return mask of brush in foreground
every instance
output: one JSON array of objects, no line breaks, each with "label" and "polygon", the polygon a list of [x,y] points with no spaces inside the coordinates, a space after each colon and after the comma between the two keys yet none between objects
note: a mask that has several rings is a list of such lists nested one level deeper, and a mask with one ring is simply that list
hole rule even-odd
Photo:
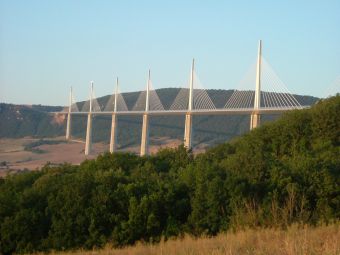
[{"label": "brush in foreground", "polygon": [[315,227],[303,226],[305,227],[292,226],[285,230],[263,229],[249,229],[241,231],[224,233],[212,238],[200,238],[196,239],[187,235],[182,239],[162,241],[158,244],[152,245],[139,243],[135,246],[118,249],[107,247],[101,250],[68,252],[64,253],[51,253],[54,254],[73,254],[102,255],[106,254],[119,255],[145,255],[168,254],[191,254],[212,254],[216,255],[229,254],[259,254],[294,255],[301,254],[318,255],[322,254],[333,255],[340,254],[340,227],[337,223],[333,225]]}]

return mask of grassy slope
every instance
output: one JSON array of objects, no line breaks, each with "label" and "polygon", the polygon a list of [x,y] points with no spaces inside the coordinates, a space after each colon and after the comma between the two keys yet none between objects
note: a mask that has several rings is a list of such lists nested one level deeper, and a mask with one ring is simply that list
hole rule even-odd
[{"label": "grassy slope", "polygon": [[313,227],[293,225],[286,230],[264,229],[252,229],[242,230],[235,232],[222,233],[215,237],[211,238],[200,238],[196,239],[187,235],[182,239],[163,241],[159,244],[151,245],[140,243],[134,246],[121,249],[116,249],[108,247],[101,250],[86,251],[82,250],[71,252],[58,252],[50,254],[68,255],[72,254],[99,255],[109,254],[116,255],[133,255],[184,254],[182,255],[207,254],[221,255],[228,254],[255,254],[270,255],[274,254],[279,255],[296,255],[300,254],[319,255],[323,254],[332,255],[340,254],[340,228],[339,224],[332,224],[334,225]]}]

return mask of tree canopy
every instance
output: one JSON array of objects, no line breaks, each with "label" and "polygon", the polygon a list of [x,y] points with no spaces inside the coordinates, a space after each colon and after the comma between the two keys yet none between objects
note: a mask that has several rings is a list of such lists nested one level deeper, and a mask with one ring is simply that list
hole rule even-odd
[{"label": "tree canopy", "polygon": [[67,164],[57,167],[45,166],[39,171],[27,172],[13,175],[0,179],[0,253],[4,254],[67,249],[102,247],[108,242],[116,246],[130,245],[138,241],[154,242],[187,233],[195,236],[212,235],[231,228],[254,227],[286,227],[293,223],[316,224],[340,219],[340,95],[325,100],[321,100],[311,109],[289,112],[273,123],[268,123],[228,143],[222,144],[194,157],[192,153],[181,146],[175,149],[163,149],[151,156],[141,157],[128,153],[106,153],[93,160],[87,160],[78,166]]}]

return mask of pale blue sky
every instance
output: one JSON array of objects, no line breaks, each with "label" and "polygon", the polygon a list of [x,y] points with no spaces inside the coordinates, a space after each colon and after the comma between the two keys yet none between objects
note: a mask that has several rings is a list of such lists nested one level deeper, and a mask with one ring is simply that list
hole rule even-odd
[{"label": "pale blue sky", "polygon": [[256,58],[258,40],[263,39],[263,55],[292,92],[320,96],[325,90],[340,74],[340,0],[273,1],[216,1],[174,0],[170,1],[114,0],[110,1],[60,0],[51,1],[37,0],[0,0],[0,102],[30,104],[67,105],[69,85],[73,85],[77,101],[87,99],[89,92],[89,81],[94,79],[96,96],[102,96],[113,92],[115,75],[120,77],[122,92],[144,90],[148,68],[151,67],[153,84],[156,88],[174,86],[184,83],[189,75],[191,60],[195,56],[198,75],[206,88],[218,88],[229,89],[234,88]]}]

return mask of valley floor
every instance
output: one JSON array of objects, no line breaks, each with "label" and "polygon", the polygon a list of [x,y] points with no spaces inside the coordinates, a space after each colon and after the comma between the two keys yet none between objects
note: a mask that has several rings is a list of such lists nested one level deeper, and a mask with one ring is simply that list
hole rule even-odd
[{"label": "valley floor", "polygon": [[311,227],[307,226],[303,227],[291,226],[287,230],[263,229],[254,230],[250,229],[242,231],[224,233],[212,238],[200,238],[196,239],[189,236],[184,237],[183,239],[163,241],[158,244],[150,245],[140,243],[134,246],[121,249],[115,249],[108,247],[101,250],[85,251],[82,250],[73,252],[54,252],[51,254],[68,255],[78,255],[82,254],[89,255],[116,255],[120,254],[125,255],[145,255],[168,254],[198,255],[209,254],[220,255],[224,254],[233,255],[243,254],[280,255],[319,255],[323,254],[332,255],[336,255],[340,254],[340,224],[334,224],[327,226]]},{"label": "valley floor", "polygon": [[52,138],[47,140],[54,141],[61,141],[61,143],[55,144],[44,144],[33,148],[40,151],[42,153],[37,153],[33,151],[25,150],[25,146],[31,143],[39,141],[39,139],[26,137],[28,138],[12,139],[0,139],[0,162],[6,162],[6,165],[0,167],[0,176],[2,176],[9,172],[15,172],[26,169],[30,170],[34,170],[43,166],[48,162],[52,164],[60,164],[66,162],[74,164],[78,164],[87,158],[94,158],[100,151],[104,151],[105,144],[95,144],[93,147],[94,151],[93,155],[86,157],[84,154],[84,143],[80,142],[64,142],[63,138]]},{"label": "valley floor", "polygon": [[[50,138],[45,138],[44,140],[60,142],[56,144],[44,144],[34,147],[35,151],[25,150],[25,146],[41,140],[36,138],[27,137],[15,139],[5,138],[0,139],[0,177],[10,173],[14,173],[25,169],[30,170],[35,170],[44,166],[48,161],[53,165],[61,164],[65,162],[73,164],[79,164],[86,159],[92,159],[97,157],[101,153],[107,152],[110,146],[106,143],[94,143],[92,147],[92,151],[91,155],[87,156],[84,155],[84,141],[78,140],[73,140],[69,142],[66,142],[64,137]],[[182,141],[165,137],[154,137],[150,139],[150,153],[156,153],[160,148],[169,147],[176,147],[180,145]],[[132,145],[120,149],[117,151],[126,151],[138,154],[140,149],[139,145]],[[204,151],[207,146],[203,144],[196,149],[195,148],[196,153]],[[36,153],[38,149],[41,153]]]}]

